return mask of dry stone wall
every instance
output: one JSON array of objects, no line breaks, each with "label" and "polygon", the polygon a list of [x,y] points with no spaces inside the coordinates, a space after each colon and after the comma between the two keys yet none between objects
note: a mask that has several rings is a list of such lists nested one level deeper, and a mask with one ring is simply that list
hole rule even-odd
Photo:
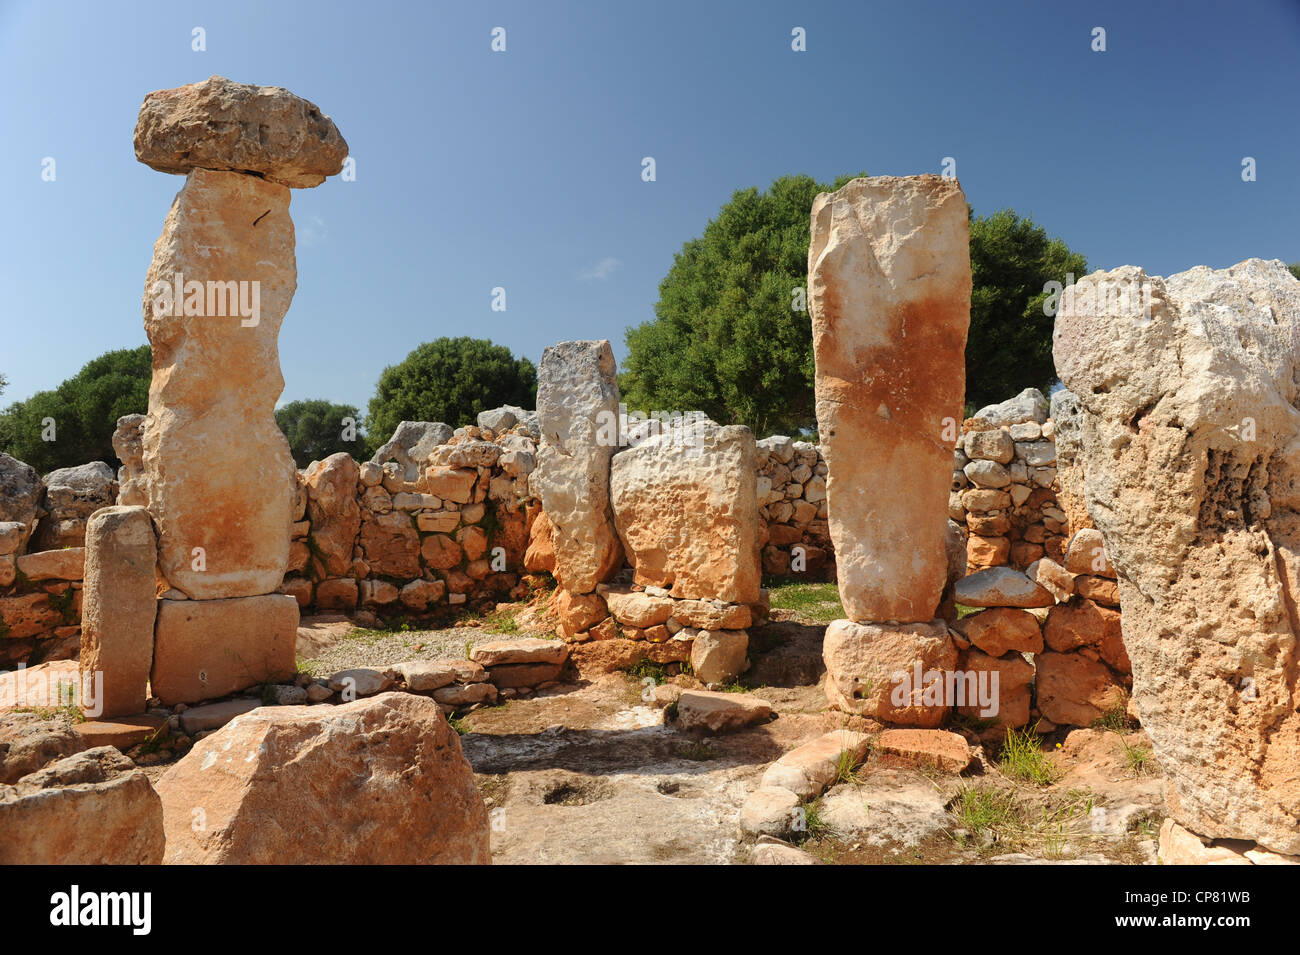
[{"label": "dry stone wall", "polygon": [[948,505],[949,517],[961,525],[966,536],[968,568],[975,570],[997,566],[1009,566],[1023,570],[1044,556],[1062,562],[1069,531],[1068,517],[1057,501],[1060,484],[1055,440],[1056,424],[1048,415],[1048,403],[1037,389],[1028,389],[1009,401],[982,409],[962,424],[962,436],[955,451],[951,490]]},{"label": "dry stone wall", "polygon": [[293,596],[304,610],[351,613],[365,611],[385,616],[421,616],[474,601],[517,599],[529,594],[522,582],[530,528],[541,510],[529,485],[536,458],[536,418],[531,413],[518,409],[480,414],[480,421],[496,423],[497,429],[473,425],[453,430],[446,426],[414,427],[422,423],[403,422],[396,435],[447,433],[444,444],[388,442],[371,461],[359,465],[347,453],[338,453],[299,472],[291,535],[289,567],[281,590]]},{"label": "dry stone wall", "polygon": [[772,436],[756,442],[758,481],[756,491],[760,521],[763,526],[762,564],[764,573],[773,576],[812,580],[835,580],[834,553],[829,531],[826,480],[828,469],[818,445],[784,436]]}]

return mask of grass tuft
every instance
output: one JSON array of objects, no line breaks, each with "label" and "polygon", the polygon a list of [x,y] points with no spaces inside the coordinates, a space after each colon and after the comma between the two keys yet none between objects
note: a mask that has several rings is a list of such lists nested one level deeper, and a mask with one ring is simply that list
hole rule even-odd
[{"label": "grass tuft", "polygon": [[1028,729],[1021,731],[1008,727],[999,759],[999,767],[1009,777],[1042,786],[1050,785],[1059,777],[1060,771],[1042,750],[1040,737]]}]

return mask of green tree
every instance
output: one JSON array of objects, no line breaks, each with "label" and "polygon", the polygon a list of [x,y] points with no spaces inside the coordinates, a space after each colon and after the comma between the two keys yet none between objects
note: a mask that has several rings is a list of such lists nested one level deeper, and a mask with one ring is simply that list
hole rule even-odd
[{"label": "green tree", "polygon": [[75,375],[51,391],[39,392],[27,400],[14,403],[0,413],[0,449],[42,472],[101,460],[112,465],[119,463],[110,442],[118,419],[123,415],[146,412],[151,374],[151,355],[149,345],[136,348],[111,351],[89,362]]},{"label": "green tree", "polygon": [[654,319],[626,331],[628,353],[619,387],[630,410],[703,411],[720,423],[744,423],[761,435],[776,430],[796,431],[814,426],[811,330],[807,312],[794,307],[805,285],[812,202],[819,192],[833,191],[854,177],[845,176],[828,185],[803,175],[778,178],[764,193],[753,187],[735,192],[699,237],[686,242],[660,286]]},{"label": "green tree", "polygon": [[1064,284],[1071,273],[1077,280],[1087,274],[1086,258],[1070,250],[1062,240],[1051,237],[1029,217],[1022,218],[1007,208],[984,218],[970,215],[970,249],[972,276],[971,322],[966,351],[966,393],[968,405],[976,408],[1004,400],[1031,386],[1047,392],[1056,376],[1052,353],[1053,315],[1044,315],[1043,302],[1050,296],[1044,285],[1052,280]]},{"label": "green tree", "polygon": [[402,420],[443,422],[455,427],[474,422],[479,412],[508,404],[533,409],[536,397],[536,366],[527,358],[515,358],[509,349],[486,340],[466,337],[444,338],[417,346],[401,363],[383,369],[368,408],[367,429],[371,451],[387,440]]},{"label": "green tree", "polygon": [[1288,267],[1292,274],[1298,279],[1300,279],[1300,262],[1295,263],[1291,263]]},{"label": "green tree", "polygon": [[[827,185],[804,175],[779,178],[763,193],[754,188],[737,191],[698,237],[685,243],[660,286],[654,319],[626,331],[628,351],[619,383],[629,409],[702,411],[722,423],[744,423],[760,435],[815,427],[811,330],[808,313],[793,308],[795,290],[805,288],[812,202],[818,193],[837,189],[853,177],[844,176]],[[971,334],[966,356],[968,398],[980,404],[1003,400],[1030,385],[1046,390],[1054,377],[1050,343],[1053,318],[1041,314],[1046,282],[1086,273],[1086,261],[1031,222],[1006,209],[985,219],[971,217],[971,254],[974,285]]]},{"label": "green tree", "polygon": [[290,402],[275,411],[277,423],[289,442],[293,457],[298,468],[304,468],[313,461],[320,460],[338,452],[346,452],[361,458],[365,447],[365,436],[358,431],[360,418],[359,411],[355,406],[335,404],[323,399],[309,399]]}]

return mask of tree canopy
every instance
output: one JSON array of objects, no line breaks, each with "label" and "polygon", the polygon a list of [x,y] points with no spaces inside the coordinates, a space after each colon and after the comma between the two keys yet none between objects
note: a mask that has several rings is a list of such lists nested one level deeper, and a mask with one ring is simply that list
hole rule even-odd
[{"label": "tree canopy", "polygon": [[532,409],[536,395],[536,367],[527,357],[515,358],[509,349],[486,340],[467,337],[444,337],[418,346],[400,363],[385,368],[379,378],[374,396],[369,403],[367,422],[368,441],[372,451],[387,440],[402,420],[440,421],[455,427],[474,422],[479,412],[508,404]]},{"label": "tree canopy", "polygon": [[0,449],[43,473],[92,461],[119,462],[110,443],[119,416],[147,411],[151,369],[150,347],[146,345],[137,348],[110,351],[87,363],[75,376],[64,381],[55,390],[39,392],[26,400],[13,403],[0,413]]},{"label": "tree canopy", "polygon": [[[758,434],[815,428],[811,323],[804,303],[812,201],[819,192],[834,191],[854,177],[844,176],[827,185],[804,175],[778,178],[765,192],[752,188],[736,191],[700,236],[685,243],[661,284],[654,319],[626,330],[628,352],[619,381],[629,409],[703,411],[722,423],[745,423]],[[1042,313],[1046,282],[1086,274],[1086,260],[1029,220],[1007,209],[985,218],[971,218],[972,302],[971,329],[966,358],[968,401],[976,405],[1000,401],[1031,385],[1047,391],[1054,377],[1051,355],[1052,317]]]},{"label": "tree canopy", "polygon": [[835,190],[854,177],[845,176],[828,185],[805,175],[778,178],[765,192],[753,187],[735,192],[700,236],[685,243],[660,285],[654,319],[626,331],[627,355],[619,387],[630,410],[702,411],[721,423],[744,423],[759,434],[814,426],[813,364],[809,318],[804,301],[812,203],[818,193]]},{"label": "tree canopy", "polygon": [[288,440],[295,463],[300,468],[339,452],[347,452],[358,458],[364,457],[366,437],[359,431],[360,411],[354,406],[333,403],[323,399],[304,399],[290,402],[275,411],[276,422]]},{"label": "tree canopy", "polygon": [[1064,284],[1071,273],[1077,281],[1087,273],[1087,261],[1059,239],[1052,238],[1029,217],[1022,218],[1009,208],[985,217],[970,216],[970,249],[972,276],[971,322],[966,351],[966,404],[975,408],[1004,400],[1031,386],[1047,393],[1056,376],[1052,353],[1052,333],[1055,315],[1044,315],[1043,304],[1050,294],[1044,287],[1049,280]]}]

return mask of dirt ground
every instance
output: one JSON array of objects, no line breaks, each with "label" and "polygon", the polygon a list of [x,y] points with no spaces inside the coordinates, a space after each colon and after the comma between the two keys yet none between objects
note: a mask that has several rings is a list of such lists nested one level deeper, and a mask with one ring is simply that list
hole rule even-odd
[{"label": "dirt ground", "polygon": [[[771,704],[774,716],[766,723],[716,737],[681,730],[654,702],[651,691],[666,676],[611,673],[590,682],[557,685],[528,697],[472,710],[453,721],[492,816],[492,852],[501,864],[640,863],[748,863],[755,843],[738,827],[741,807],[771,761],[832,729],[871,729],[862,721],[827,709],[820,647],[825,624],[796,611],[776,609],[773,622],[751,630],[750,667],[737,686]],[[1022,864],[1026,863],[1155,864],[1155,838],[1164,812],[1161,780],[1143,733],[1121,729],[1064,729],[1042,739],[1036,763],[1048,779],[1030,783],[1000,766],[997,741],[975,747],[976,759],[960,777],[872,752],[855,773],[806,806],[807,828],[794,843],[815,861],[827,864]],[[417,658],[464,655],[474,642],[512,638],[485,619],[443,630],[360,631],[343,617],[307,618],[298,638],[302,669],[317,675],[355,666],[382,667]],[[169,752],[140,759],[155,781],[177,757]],[[697,687],[691,676],[670,679]]]},{"label": "dirt ground", "polygon": [[[743,836],[738,823],[741,807],[769,763],[795,747],[852,722],[826,707],[820,649],[824,625],[777,611],[778,620],[751,633],[751,668],[742,678],[745,689],[773,705],[772,721],[718,737],[680,731],[649,699],[654,679],[616,672],[584,684],[557,686],[531,697],[473,711],[459,721],[462,745],[493,816],[493,859],[502,864],[635,863],[748,863],[754,841]],[[1057,778],[1042,786],[1009,777],[983,748],[967,773],[956,777],[873,754],[850,780],[837,784],[812,805],[801,848],[820,862],[831,864],[896,864],[1153,863],[1163,800],[1158,772],[1148,764],[1135,770],[1125,751],[1145,746],[1143,734],[1077,728],[1043,738],[1044,762]]]}]

